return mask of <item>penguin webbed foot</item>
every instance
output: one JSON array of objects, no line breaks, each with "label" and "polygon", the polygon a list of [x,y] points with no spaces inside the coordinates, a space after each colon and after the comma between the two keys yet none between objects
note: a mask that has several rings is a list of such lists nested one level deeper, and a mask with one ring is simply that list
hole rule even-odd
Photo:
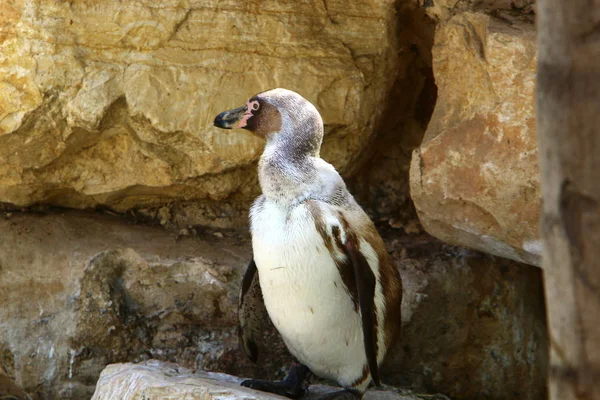
[{"label": "penguin webbed foot", "polygon": [[310,396],[310,400],[355,400],[362,399],[363,393],[355,390],[349,389],[345,389],[343,390],[337,391],[317,396]]},{"label": "penguin webbed foot", "polygon": [[241,385],[252,389],[275,394],[293,399],[298,399],[303,396],[307,389],[293,385],[292,385],[287,381],[283,380],[279,381],[272,381],[255,379],[251,379],[242,382]]},{"label": "penguin webbed foot", "polygon": [[287,397],[293,399],[298,399],[306,393],[307,389],[306,381],[310,372],[306,366],[295,362],[290,368],[285,378],[280,381],[272,381],[256,379],[252,379],[241,382],[241,386],[261,391],[275,394]]}]

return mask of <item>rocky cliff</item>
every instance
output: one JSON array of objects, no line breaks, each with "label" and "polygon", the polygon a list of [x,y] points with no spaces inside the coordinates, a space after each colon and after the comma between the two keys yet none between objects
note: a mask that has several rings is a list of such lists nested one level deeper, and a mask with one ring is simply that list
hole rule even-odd
[{"label": "rocky cliff", "polygon": [[434,75],[438,90],[438,96],[432,117],[421,145],[413,154],[411,169],[411,193],[421,221],[428,232],[447,242],[466,246],[501,256],[539,266],[541,262],[542,245],[539,236],[540,202],[541,197],[534,106],[535,71],[537,62],[535,42],[535,31],[531,16],[507,10],[483,8],[483,10],[458,12],[438,25],[432,50]]},{"label": "rocky cliff", "polygon": [[[0,3],[0,356],[1,390],[18,385],[37,399],[90,399],[101,373],[108,364],[160,360],[176,363],[184,368],[225,372],[244,377],[279,377],[290,356],[267,320],[259,364],[250,364],[237,347],[235,310],[241,274],[251,256],[246,219],[248,204],[259,191],[254,167],[264,144],[247,133],[218,131],[211,126],[214,115],[265,89],[280,86],[296,90],[313,102],[323,115],[326,131],[322,156],[341,171],[357,199],[373,217],[404,279],[403,334],[382,372],[385,383],[462,399],[543,399],[546,391],[547,343],[541,270],[521,263],[538,265],[540,248],[537,234],[540,199],[533,103],[535,48],[533,41],[532,2],[450,0],[272,1],[87,1],[11,0]],[[115,367],[106,371],[119,371],[120,382],[130,382],[137,367]],[[116,390],[106,379],[96,396]],[[203,388],[197,398],[210,398]]]},{"label": "rocky cliff", "polygon": [[262,142],[247,132],[232,132],[226,136],[211,125],[215,115],[268,88],[287,86],[302,94],[321,109],[328,133],[322,154],[342,171],[349,174],[374,133],[397,69],[394,3],[387,1],[331,1],[306,4],[293,1],[245,2],[179,1],[91,2],[67,2],[11,0],[1,5],[0,54],[0,201],[23,206],[40,203],[79,208],[104,206],[119,211],[193,201],[189,218],[205,224],[244,224],[244,219],[221,221],[222,202],[230,202],[231,209],[241,213],[258,191],[253,165],[262,151]]}]

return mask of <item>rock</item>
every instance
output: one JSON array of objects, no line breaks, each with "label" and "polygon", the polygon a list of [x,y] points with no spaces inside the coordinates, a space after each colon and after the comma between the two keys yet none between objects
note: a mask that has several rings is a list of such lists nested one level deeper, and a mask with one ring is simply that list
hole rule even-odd
[{"label": "rock", "polygon": [[[249,362],[237,347],[237,295],[242,273],[250,257],[249,237],[232,231],[221,231],[223,238],[217,238],[207,229],[183,237],[157,226],[140,225],[112,216],[74,211],[58,213],[43,214],[14,213],[10,219],[0,219],[0,323],[0,363],[24,389],[39,399],[90,399],[101,371],[109,364],[157,359],[178,363],[182,368],[220,371],[239,376],[268,379],[281,378],[292,359],[267,319],[257,365]],[[379,228],[400,268],[405,288],[402,337],[382,371],[383,382],[462,399],[539,399],[545,388],[547,343],[540,269],[522,267],[518,263],[448,246],[423,233],[390,228],[386,220]],[[417,224],[402,220],[405,227]]]},{"label": "rock", "polygon": [[76,399],[89,398],[100,373],[107,364],[126,361],[139,361],[154,357],[176,361],[191,368],[225,369],[235,364],[235,370],[259,377],[264,368],[271,372],[279,368],[286,353],[278,338],[267,332],[265,341],[272,344],[271,354],[263,348],[263,357],[271,356],[277,366],[273,368],[270,360],[258,368],[243,358],[238,349],[236,329],[237,293],[242,271],[248,261],[249,252],[248,239],[231,238],[216,239],[210,234],[179,238],[159,227],[133,225],[117,218],[91,213],[68,212],[64,214],[32,215],[16,212],[10,220],[0,219],[0,310],[0,364],[28,391],[43,399]]},{"label": "rock", "polygon": [[0,363],[0,399],[13,400],[31,400],[31,397],[25,393],[21,387],[17,386],[11,378],[6,373],[3,369]]},{"label": "rock", "polygon": [[[470,9],[482,0],[419,0],[419,4],[425,9],[428,16],[436,21],[445,21],[451,17],[456,13]],[[504,0],[507,2],[511,0]]]},{"label": "rock", "polygon": [[409,170],[412,151],[420,145],[435,103],[437,89],[435,84],[431,67],[431,48],[433,44],[435,25],[431,19],[427,17],[424,10],[411,1],[398,2],[398,41],[404,44],[403,50],[400,54],[399,70],[391,90],[386,109],[382,118],[381,127],[363,161],[365,166],[355,175],[345,181],[359,203],[375,220],[384,219],[397,219],[404,215],[414,216],[414,209],[409,193]]},{"label": "rock", "polygon": [[402,309],[403,326],[400,340],[382,370],[382,380],[386,383],[431,393],[442,393],[454,399],[522,399],[537,400],[546,398],[546,372],[548,368],[547,337],[542,276],[542,271],[537,268],[526,268],[517,262],[443,244],[425,234],[417,236],[389,233],[380,228],[388,242],[387,246],[400,268],[403,280],[404,294]]},{"label": "rock", "polygon": [[438,100],[422,144],[413,154],[410,173],[411,195],[423,226],[428,232],[446,242],[471,248],[530,264],[539,266],[542,250],[539,238],[540,194],[539,174],[534,107],[534,93],[536,66],[536,42],[534,26],[520,17],[507,14],[497,18],[482,12],[466,12],[455,16],[437,28],[433,50],[433,64],[438,92]]},{"label": "rock", "polygon": [[114,399],[129,400],[156,400],[168,398],[175,400],[179,399],[184,400],[238,399],[285,399],[285,397],[266,394],[242,387],[233,379],[227,379],[227,376],[220,376],[220,380],[197,376],[187,369],[153,360],[150,360],[139,364],[113,364],[108,366],[102,371],[93,396],[91,400],[110,400]]},{"label": "rock", "polygon": [[535,12],[535,0],[418,0],[420,6],[424,8],[429,17],[438,22],[446,22],[455,15],[468,11],[476,11],[494,14],[504,14],[504,11],[517,10],[522,13],[531,13]]},{"label": "rock", "polygon": [[536,0],[511,0],[511,6],[516,9],[522,10],[526,12],[530,12],[535,13],[536,4]]},{"label": "rock", "polygon": [[[230,375],[201,372],[194,374],[187,369],[153,360],[138,364],[117,364],[109,365],[102,373],[99,380],[92,400],[159,400],[167,398],[174,400],[184,400],[239,399],[247,400],[256,399],[279,399],[283,400],[288,398],[250,389],[240,386],[241,379]],[[369,390],[364,397],[365,400],[415,400],[418,398],[411,395],[401,395],[396,393],[376,390]],[[322,394],[332,392],[340,389],[318,385],[309,391]],[[310,394],[302,398],[308,400],[314,396]]]},{"label": "rock", "polygon": [[344,1],[281,2],[253,3],[237,0],[210,4],[193,0],[184,6],[170,0],[130,2],[69,2],[8,0],[0,5],[0,169],[0,201],[22,206],[40,203],[77,208],[104,206],[119,211],[195,201],[186,209],[188,222],[208,224],[227,224],[221,213],[243,212],[258,190],[254,164],[262,151],[263,142],[244,131],[224,133],[211,125],[216,113],[240,104],[255,93],[281,85],[301,93],[318,107],[324,118],[327,134],[322,155],[344,173],[351,173],[378,123],[397,65],[394,2],[363,0],[349,4]]}]

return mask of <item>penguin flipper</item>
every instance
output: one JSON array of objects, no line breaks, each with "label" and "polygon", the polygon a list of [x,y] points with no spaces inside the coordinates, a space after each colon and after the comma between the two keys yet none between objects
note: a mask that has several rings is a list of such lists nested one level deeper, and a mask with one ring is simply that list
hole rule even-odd
[{"label": "penguin flipper", "polygon": [[240,289],[238,308],[238,319],[239,323],[238,330],[238,336],[240,345],[244,352],[252,362],[256,362],[258,358],[258,348],[257,343],[260,338],[261,328],[263,328],[262,319],[266,312],[259,280],[259,274],[253,258],[248,266],[244,275]]},{"label": "penguin flipper", "polygon": [[363,337],[367,361],[373,382],[378,386],[380,385],[377,356],[377,318],[375,310],[375,296],[376,278],[365,257],[360,251],[356,235],[348,235],[344,245],[344,250],[352,265],[356,285],[362,322]]}]

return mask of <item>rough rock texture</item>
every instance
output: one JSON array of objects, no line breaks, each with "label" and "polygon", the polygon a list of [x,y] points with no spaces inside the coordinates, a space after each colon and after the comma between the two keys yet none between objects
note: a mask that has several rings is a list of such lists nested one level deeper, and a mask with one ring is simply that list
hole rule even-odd
[{"label": "rough rock texture", "polygon": [[547,0],[539,3],[539,22],[538,40],[540,55],[538,70],[537,101],[536,105],[539,127],[541,176],[543,197],[542,235],[545,246],[544,257],[544,284],[548,308],[548,328],[550,341],[549,400],[575,399],[580,400],[596,400],[600,398],[600,187],[600,114],[597,106],[600,102],[600,42],[588,36],[588,32],[597,32],[598,22],[595,18],[600,2]]},{"label": "rough rock texture", "polygon": [[398,42],[404,44],[398,54],[399,61],[399,70],[388,100],[379,131],[366,155],[363,168],[354,176],[346,181],[350,189],[360,203],[375,218],[395,221],[399,219],[414,216],[414,207],[409,195],[409,170],[412,151],[420,145],[435,104],[436,90],[431,65],[431,54],[435,25],[422,8],[416,8],[411,1],[398,5]]},{"label": "rough rock texture", "polygon": [[[167,398],[175,400],[182,400],[241,399],[246,400],[257,399],[277,399],[284,400],[288,398],[244,388],[239,385],[242,379],[224,374],[200,372],[194,374],[190,371],[175,365],[171,365],[154,360],[138,364],[119,364],[109,365],[102,373],[99,380],[92,400],[161,400]],[[418,400],[411,395],[402,395],[391,392],[371,390],[364,396],[364,400]],[[328,393],[339,389],[319,385],[311,387],[310,394],[302,398],[308,400],[318,394]]]},{"label": "rough rock texture", "polygon": [[466,11],[481,11],[498,15],[511,10],[517,10],[521,13],[534,13],[536,0],[417,0],[421,7],[426,10],[427,15],[437,22],[445,22],[453,16]]},{"label": "rough rock texture", "polygon": [[282,396],[264,394],[247,388],[241,387],[234,377],[218,374],[212,379],[195,375],[191,371],[172,364],[167,364],[154,360],[150,360],[139,364],[113,364],[108,366],[103,370],[96,387],[92,400],[159,400],[167,398],[175,400],[179,399],[184,400],[238,399],[242,400],[274,399],[285,400]]},{"label": "rough rock texture", "polygon": [[220,111],[242,104],[250,95],[279,85],[301,92],[322,111],[328,132],[323,155],[345,173],[350,173],[376,126],[397,67],[394,2],[385,0],[339,1],[193,1],[182,3],[174,0],[117,2],[112,1],[72,2],[9,0],[0,4],[0,201],[22,206],[40,202],[78,208],[103,205],[119,211],[196,199],[187,211],[189,220],[218,224],[224,211],[240,202],[246,204],[258,191],[253,166],[264,144],[246,132],[224,132],[211,126],[214,116]]},{"label": "rough rock texture", "polygon": [[534,98],[536,54],[534,25],[521,14],[506,13],[495,16],[482,12],[461,12],[438,26],[433,49],[433,68],[438,91],[438,99],[422,145],[413,154],[410,174],[411,194],[423,226],[428,232],[446,242],[464,246],[539,266],[542,249],[539,238],[540,194],[537,142],[534,113]]},{"label": "rough rock texture", "polygon": [[[442,244],[426,234],[396,235],[381,229],[387,239],[387,246],[400,268],[404,286],[402,338],[383,369],[382,378],[386,383],[411,387],[429,392],[439,392],[456,399],[522,399],[541,400],[546,398],[546,374],[548,363],[547,338],[541,269],[526,268],[520,263]],[[418,232],[418,227],[408,222],[403,224],[404,231]]]},{"label": "rough rock texture", "polygon": [[[242,272],[250,256],[248,238],[231,232],[183,231],[177,236],[158,226],[141,225],[97,213],[67,212],[63,215],[15,213],[0,219],[0,325],[0,364],[19,385],[39,399],[88,399],[103,368],[110,363],[143,361],[152,358],[179,363],[183,367],[227,372],[238,376],[270,378],[281,377],[291,359],[273,328],[266,328],[258,365],[251,364],[238,349],[236,330],[237,293]],[[417,221],[403,220],[404,231],[380,228],[404,278],[403,336],[382,374],[385,383],[412,387],[415,391],[438,392],[460,399],[542,399],[547,361],[545,319],[540,270],[445,245],[421,232]]]},{"label": "rough rock texture", "polygon": [[6,373],[0,364],[0,399],[15,400],[31,400],[31,397],[24,392],[22,388],[16,385],[11,378]]},{"label": "rough rock texture", "polygon": [[42,398],[84,399],[89,397],[101,371],[108,363],[142,360],[152,357],[175,360],[189,366],[210,367],[218,356],[224,365],[229,350],[238,348],[235,330],[237,296],[241,268],[247,261],[248,253],[247,240],[241,241],[229,237],[219,238],[208,234],[202,241],[196,236],[177,237],[158,227],[141,226],[98,214],[32,215],[18,213],[0,221],[0,307],[0,363],[11,376],[28,391]]}]

